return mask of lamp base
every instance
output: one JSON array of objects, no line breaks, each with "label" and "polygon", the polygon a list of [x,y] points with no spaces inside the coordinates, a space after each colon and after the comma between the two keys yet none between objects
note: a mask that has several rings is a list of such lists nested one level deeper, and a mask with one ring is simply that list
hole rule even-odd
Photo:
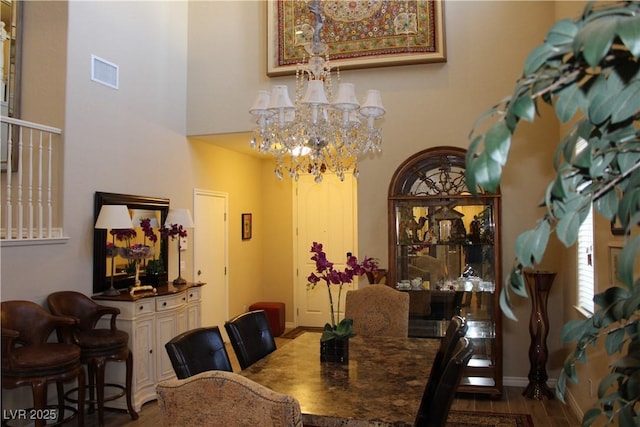
[{"label": "lamp base", "polygon": [[173,284],[176,285],[186,285],[187,283],[187,281],[180,276],[179,277],[173,280]]},{"label": "lamp base", "polygon": [[116,296],[120,295],[120,291],[112,287],[102,293],[102,295],[107,296]]}]

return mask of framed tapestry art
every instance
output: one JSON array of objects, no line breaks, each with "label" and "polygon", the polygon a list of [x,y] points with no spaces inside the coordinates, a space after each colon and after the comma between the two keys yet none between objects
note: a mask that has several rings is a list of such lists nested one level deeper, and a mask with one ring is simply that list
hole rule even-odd
[{"label": "framed tapestry art", "polygon": [[[443,0],[320,0],[323,18],[321,35],[322,41],[328,44],[329,59],[333,68],[350,69],[435,62],[446,62]],[[303,46],[311,41],[314,31],[314,16],[308,9],[307,0],[269,0],[267,4],[268,28],[268,62],[267,75],[272,76],[295,74],[297,64],[309,58]]]}]

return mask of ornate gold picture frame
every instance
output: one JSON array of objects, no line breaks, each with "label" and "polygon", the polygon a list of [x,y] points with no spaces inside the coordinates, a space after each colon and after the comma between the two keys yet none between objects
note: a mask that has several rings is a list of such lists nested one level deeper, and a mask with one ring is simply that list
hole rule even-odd
[{"label": "ornate gold picture frame", "polygon": [[[435,62],[446,62],[444,19],[444,0],[371,0],[367,1],[321,0],[322,13],[325,17],[321,32],[322,41],[328,44],[330,61],[334,68],[351,69]],[[295,74],[297,64],[303,62],[305,55],[304,44],[309,42],[314,26],[314,16],[307,10],[307,2],[300,0],[269,0],[267,4],[268,28],[268,60],[267,75],[276,76]]]}]

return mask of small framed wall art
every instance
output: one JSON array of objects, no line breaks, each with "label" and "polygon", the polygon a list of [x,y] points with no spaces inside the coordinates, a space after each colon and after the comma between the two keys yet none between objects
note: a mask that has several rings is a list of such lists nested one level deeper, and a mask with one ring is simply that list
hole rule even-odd
[{"label": "small framed wall art", "polygon": [[252,235],[252,214],[250,213],[243,213],[242,215],[242,219],[241,223],[242,227],[242,240],[246,240],[251,239]]}]

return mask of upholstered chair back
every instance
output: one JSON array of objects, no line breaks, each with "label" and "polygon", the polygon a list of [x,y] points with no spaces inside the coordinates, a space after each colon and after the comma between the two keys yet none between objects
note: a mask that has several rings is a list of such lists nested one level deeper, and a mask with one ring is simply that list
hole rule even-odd
[{"label": "upholstered chair back", "polygon": [[214,426],[237,427],[243,426],[280,427],[302,427],[302,417],[299,402],[294,397],[276,392],[241,375],[225,371],[208,371],[183,379],[170,380],[159,383],[156,388],[161,416],[164,425],[180,427],[191,426]]},{"label": "upholstered chair back", "polygon": [[347,292],[345,302],[345,318],[353,319],[353,330],[356,335],[367,336],[385,336],[408,337],[409,305],[409,295],[405,292],[398,291],[386,285],[376,284]]}]

